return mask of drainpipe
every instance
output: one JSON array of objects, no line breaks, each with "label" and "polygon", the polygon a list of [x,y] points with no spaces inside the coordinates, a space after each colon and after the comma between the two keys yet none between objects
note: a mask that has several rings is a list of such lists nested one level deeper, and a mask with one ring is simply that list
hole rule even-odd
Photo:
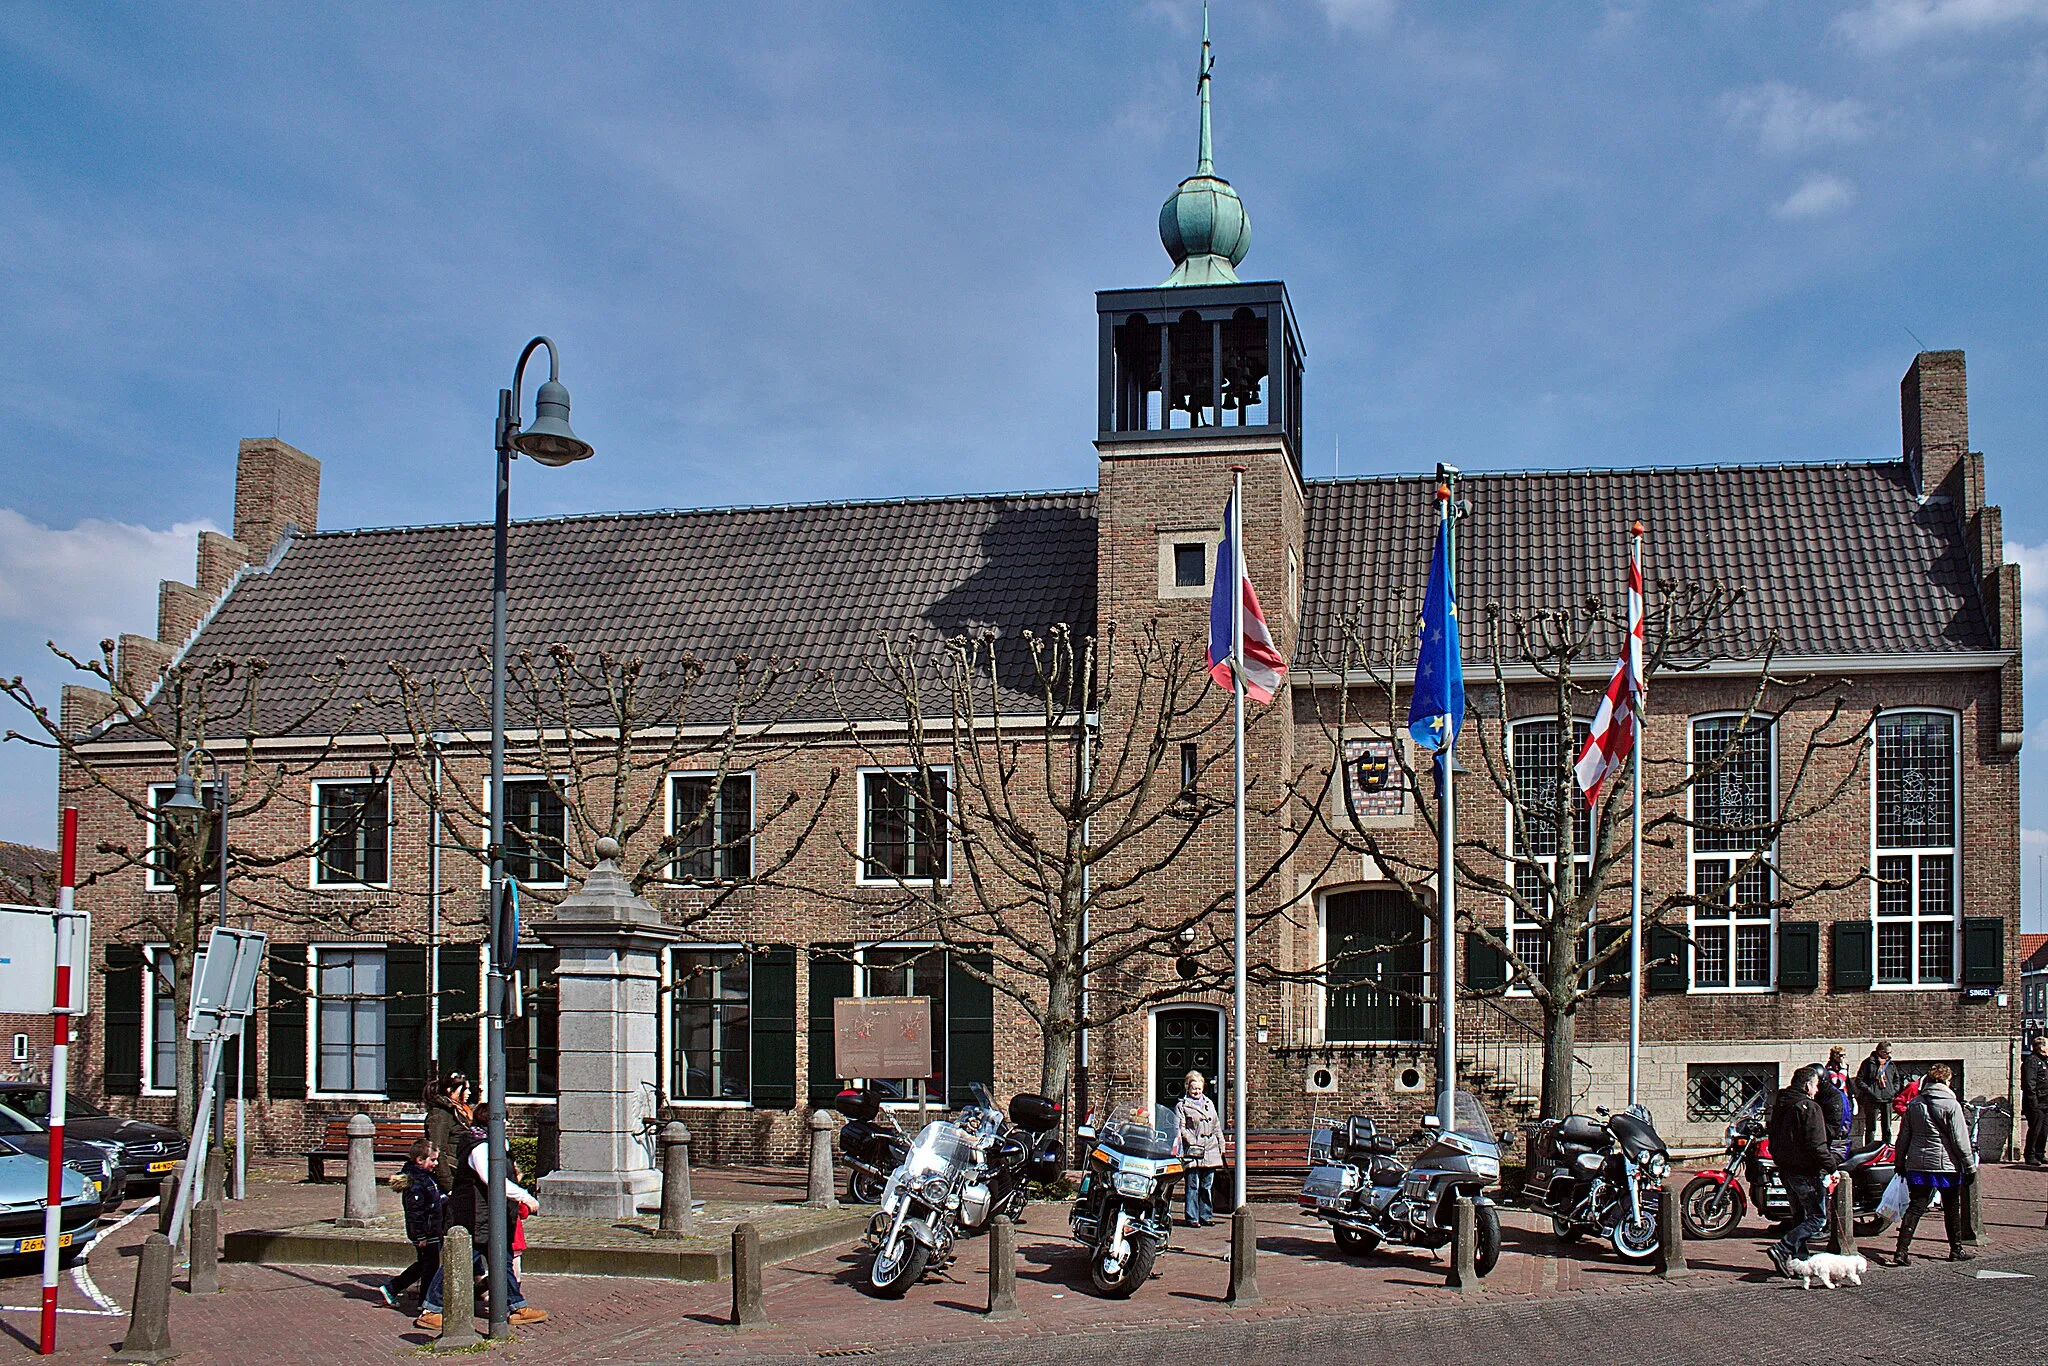
[{"label": "drainpipe", "polygon": [[429,847],[429,875],[430,881],[428,943],[428,979],[429,1002],[428,1039],[430,1080],[437,1086],[441,1076],[439,1045],[439,1011],[441,988],[439,959],[441,900],[441,864],[443,821],[441,802],[443,778],[442,746],[451,738],[446,732],[436,732],[429,738],[432,749],[431,778],[433,808]]}]

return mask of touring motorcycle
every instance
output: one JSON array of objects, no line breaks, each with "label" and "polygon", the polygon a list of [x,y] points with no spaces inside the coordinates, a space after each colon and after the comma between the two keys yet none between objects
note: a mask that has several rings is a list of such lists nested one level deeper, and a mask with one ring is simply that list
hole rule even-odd
[{"label": "touring motorcycle", "polygon": [[[1723,1168],[1705,1171],[1688,1182],[1681,1192],[1681,1216],[1687,1238],[1720,1239],[1733,1233],[1751,1206],[1773,1225],[1789,1222],[1793,1215],[1790,1198],[1771,1153],[1766,1126],[1771,1096],[1767,1093],[1756,1097],[1737,1114],[1726,1128],[1727,1158]],[[1852,1184],[1857,1233],[1867,1236],[1880,1232],[1891,1222],[1878,1212],[1881,1198],[1895,1171],[1896,1154],[1890,1143],[1850,1151],[1842,1167]]]},{"label": "touring motorcycle", "polygon": [[1531,1207],[1550,1216],[1555,1237],[1567,1243],[1587,1233],[1607,1239],[1623,1259],[1640,1262],[1652,1259],[1660,1248],[1657,1217],[1669,1164],[1668,1150],[1645,1107],[1635,1106],[1616,1114],[1599,1108],[1593,1116],[1574,1115],[1543,1121],[1531,1139],[1529,1169],[1522,1196]]},{"label": "touring motorcycle", "polygon": [[1475,1205],[1475,1262],[1478,1275],[1488,1275],[1498,1260],[1502,1243],[1498,1211],[1485,1192],[1500,1176],[1500,1148],[1486,1116],[1475,1097],[1461,1091],[1454,1096],[1454,1130],[1443,1133],[1439,1116],[1429,1115],[1414,1140],[1425,1145],[1411,1165],[1394,1158],[1402,1143],[1380,1135],[1372,1117],[1353,1114],[1340,1131],[1333,1123],[1318,1122],[1311,1135],[1310,1168],[1297,1203],[1330,1225],[1341,1250],[1366,1253],[1383,1243],[1438,1250],[1451,1242],[1456,1198],[1470,1195]]},{"label": "touring motorcycle", "polygon": [[1171,1223],[1170,1202],[1174,1184],[1186,1170],[1178,1146],[1178,1120],[1164,1105],[1109,1104],[1090,1117],[1090,1122],[1077,1130],[1077,1137],[1089,1143],[1087,1161],[1078,1195],[1070,1215],[1071,1234],[1090,1251],[1091,1278],[1097,1290],[1109,1298],[1127,1298],[1150,1278],[1156,1258],[1169,1246]]}]

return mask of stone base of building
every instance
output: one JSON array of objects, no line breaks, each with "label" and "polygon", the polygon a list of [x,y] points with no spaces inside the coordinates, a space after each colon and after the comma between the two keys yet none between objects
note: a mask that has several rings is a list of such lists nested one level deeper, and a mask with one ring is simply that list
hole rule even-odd
[{"label": "stone base of building", "polygon": [[658,1208],[662,1181],[658,1172],[650,1170],[624,1173],[558,1171],[540,1179],[537,1184],[543,1210],[551,1215],[569,1218],[629,1218],[644,1208]]}]

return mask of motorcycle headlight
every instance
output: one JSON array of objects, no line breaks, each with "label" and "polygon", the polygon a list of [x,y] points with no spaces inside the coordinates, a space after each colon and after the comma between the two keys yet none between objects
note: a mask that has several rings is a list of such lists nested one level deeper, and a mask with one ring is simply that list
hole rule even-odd
[{"label": "motorcycle headlight", "polygon": [[1153,1178],[1148,1174],[1130,1171],[1120,1171],[1115,1174],[1113,1185],[1119,1194],[1134,1198],[1145,1198],[1151,1195],[1154,1183]]},{"label": "motorcycle headlight", "polygon": [[1651,1178],[1660,1181],[1665,1178],[1669,1170],[1668,1159],[1662,1154],[1653,1154],[1646,1159],[1645,1166],[1646,1171]]}]

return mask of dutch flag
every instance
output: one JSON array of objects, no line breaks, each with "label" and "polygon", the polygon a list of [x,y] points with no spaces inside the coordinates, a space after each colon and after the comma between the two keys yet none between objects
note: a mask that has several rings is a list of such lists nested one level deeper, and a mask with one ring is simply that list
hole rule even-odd
[{"label": "dutch flag", "polygon": [[1235,590],[1237,556],[1234,538],[1236,511],[1233,500],[1226,507],[1222,541],[1218,550],[1212,595],[1208,654],[1211,676],[1219,687],[1232,688],[1230,665],[1233,637],[1233,604],[1241,598],[1245,614],[1243,626],[1244,682],[1245,692],[1260,703],[1271,703],[1287,671],[1287,664],[1274,645],[1255,590],[1247,575],[1243,578],[1241,594]]}]

